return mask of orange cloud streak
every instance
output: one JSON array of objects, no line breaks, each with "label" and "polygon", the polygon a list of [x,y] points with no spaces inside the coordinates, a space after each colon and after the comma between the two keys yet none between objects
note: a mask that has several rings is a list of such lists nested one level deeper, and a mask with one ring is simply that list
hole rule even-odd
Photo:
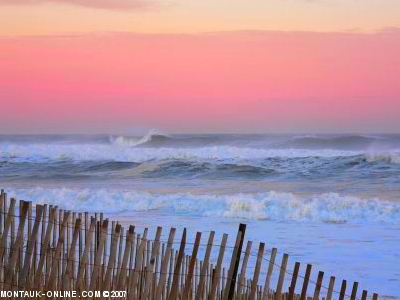
[{"label": "orange cloud streak", "polygon": [[87,7],[109,9],[141,9],[150,7],[155,5],[154,1],[146,0],[0,0],[0,4],[15,5],[37,4],[53,2],[54,3],[64,3]]}]

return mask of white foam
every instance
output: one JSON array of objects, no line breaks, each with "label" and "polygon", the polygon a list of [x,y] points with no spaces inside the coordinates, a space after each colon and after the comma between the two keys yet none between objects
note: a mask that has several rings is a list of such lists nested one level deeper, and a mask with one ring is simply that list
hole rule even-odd
[{"label": "white foam", "polygon": [[133,147],[141,145],[151,141],[154,136],[162,136],[166,137],[169,136],[160,132],[155,129],[151,129],[148,133],[141,137],[136,137],[120,136],[116,137],[110,136],[110,142],[113,144],[120,146]]},{"label": "white foam", "polygon": [[399,153],[393,152],[389,152],[373,153],[374,152],[366,154],[366,158],[367,162],[373,162],[382,161],[388,163],[396,164],[400,164],[400,157]]},{"label": "white foam", "polygon": [[256,219],[267,219],[281,221],[312,222],[328,222],[339,223],[343,222],[356,223],[400,223],[400,203],[371,199],[361,199],[356,197],[344,196],[334,193],[328,193],[305,197],[287,193],[272,192],[252,194],[216,195],[195,195],[188,193],[166,194],[154,194],[146,192],[109,190],[103,189],[96,190],[86,189],[55,189],[38,187],[31,189],[8,189],[9,195],[21,199],[30,200],[36,203],[46,203],[77,211],[96,211],[115,214],[126,212],[137,212],[153,210],[199,216]]},{"label": "white foam", "polygon": [[286,157],[290,158],[303,157],[326,157],[353,156],[361,153],[352,151],[331,150],[327,149],[321,150],[293,149],[265,149],[247,148],[227,146],[216,146],[193,148],[139,148],[122,146],[117,143],[112,144],[32,144],[28,145],[14,144],[0,144],[0,159],[12,161],[37,161],[60,160],[86,161],[89,160],[111,160],[125,162],[140,162],[157,159],[194,159],[231,160],[231,161],[277,157]]}]

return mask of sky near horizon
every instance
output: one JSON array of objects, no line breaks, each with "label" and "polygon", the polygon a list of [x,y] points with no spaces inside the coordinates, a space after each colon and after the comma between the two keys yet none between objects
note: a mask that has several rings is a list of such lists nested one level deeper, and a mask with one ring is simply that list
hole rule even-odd
[{"label": "sky near horizon", "polygon": [[396,0],[217,0],[170,0],[162,1],[130,0],[0,0],[0,101],[2,116],[0,120],[0,133],[96,133],[121,132],[140,127],[153,127],[169,132],[267,132],[400,132],[400,1]]}]

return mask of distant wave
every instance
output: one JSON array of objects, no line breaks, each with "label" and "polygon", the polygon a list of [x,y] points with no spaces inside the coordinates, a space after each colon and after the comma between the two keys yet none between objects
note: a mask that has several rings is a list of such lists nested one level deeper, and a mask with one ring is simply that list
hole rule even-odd
[{"label": "distant wave", "polygon": [[0,166],[5,172],[0,178],[39,179],[59,179],[88,178],[92,177],[93,179],[105,177],[109,178],[113,177],[126,178],[188,178],[225,179],[259,179],[277,176],[280,172],[272,168],[247,164],[222,163],[190,161],[186,160],[166,159],[168,160],[152,160],[139,163],[131,162],[99,161],[87,161],[78,163],[65,161],[65,162],[55,164],[51,163],[25,163],[17,162],[13,163],[0,161]]},{"label": "distant wave", "polygon": [[160,133],[155,130],[152,130],[145,135],[141,137],[118,136],[110,138],[112,143],[123,146],[135,147],[135,146],[158,147],[188,148],[192,147],[199,148],[199,147],[224,146],[264,149],[297,149],[320,150],[336,150],[359,151],[367,151],[371,150],[382,151],[387,151],[395,149],[400,149],[400,136],[396,135],[309,135],[283,136],[243,135],[177,135],[171,136]]},{"label": "distant wave", "polygon": [[145,144],[153,145],[167,140],[171,138],[168,135],[162,134],[158,132],[155,130],[150,130],[147,134],[142,137],[138,137],[120,136],[115,137],[111,136],[110,138],[110,142],[115,145],[131,147],[134,147]]},{"label": "distant wave", "polygon": [[114,144],[31,144],[27,145],[15,144],[0,144],[0,160],[37,162],[50,160],[57,161],[67,160],[78,161],[85,161],[98,160],[105,161],[109,160],[127,162],[141,162],[154,159],[161,160],[165,159],[218,160],[228,160],[233,162],[243,160],[261,159],[273,157],[285,157],[289,158],[304,157],[330,157],[351,156],[362,154],[362,152],[324,149],[319,150],[299,149],[266,149],[242,147],[230,146],[213,146],[190,148],[154,147],[148,147],[147,144],[142,144],[141,147],[129,147],[118,145]]},{"label": "distant wave", "polygon": [[391,164],[400,164],[400,157],[399,153],[389,152],[384,152],[382,153],[369,153],[365,155],[366,157],[366,161],[370,163],[375,162],[383,162]]},{"label": "distant wave", "polygon": [[366,150],[370,148],[387,149],[399,149],[400,145],[400,140],[398,136],[383,135],[379,136],[361,135],[343,135],[341,136],[295,136],[279,144],[280,147],[315,149],[331,149],[354,150]]},{"label": "distant wave", "polygon": [[107,176],[129,178],[192,178],[215,179],[315,179],[320,177],[327,178],[345,175],[360,179],[373,178],[378,171],[381,178],[389,178],[398,179],[392,175],[400,171],[400,152],[372,152],[366,153],[350,151],[332,150],[276,149],[272,150],[223,146],[196,148],[168,148],[124,147],[103,144],[91,145],[56,145],[26,145],[0,146],[0,178],[28,179],[32,178],[49,179],[103,178]]},{"label": "distant wave", "polygon": [[280,193],[274,192],[251,194],[217,195],[194,195],[189,193],[169,194],[154,194],[146,192],[109,190],[103,189],[89,190],[33,188],[33,189],[8,190],[10,196],[14,196],[18,199],[29,199],[37,203],[47,203],[57,205],[66,209],[81,211],[100,211],[108,213],[135,212],[154,210],[171,210],[176,213],[187,214],[195,216],[216,216],[230,218],[253,219],[266,219],[280,221],[339,223],[391,223],[400,224],[400,203],[373,199],[363,199],[331,193],[322,194],[311,196],[299,196],[289,193]]},{"label": "distant wave", "polygon": [[193,160],[213,160],[233,162],[245,160],[257,160],[271,158],[303,158],[312,157],[316,158],[343,157],[364,157],[367,162],[380,161],[390,163],[399,163],[399,151],[382,152],[370,151],[365,152],[361,151],[353,151],[322,149],[321,150],[303,149],[269,149],[249,148],[229,146],[221,146],[190,148],[175,148],[163,147],[159,148],[137,147],[120,147],[113,144],[108,145],[106,144],[37,144],[26,145],[12,144],[0,144],[0,160],[8,161],[33,162],[60,161],[70,160],[73,161],[106,161],[129,162],[142,162],[150,160],[180,159]]}]

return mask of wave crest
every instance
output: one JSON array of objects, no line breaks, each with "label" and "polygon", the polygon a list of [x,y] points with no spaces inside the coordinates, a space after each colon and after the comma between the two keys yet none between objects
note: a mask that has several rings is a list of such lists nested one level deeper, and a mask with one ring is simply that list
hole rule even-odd
[{"label": "wave crest", "polygon": [[386,153],[382,152],[384,153],[371,153],[364,155],[366,156],[366,160],[368,163],[379,162],[383,162],[391,164],[400,164],[400,156],[399,154],[394,152]]},{"label": "wave crest", "polygon": [[166,140],[170,138],[169,136],[161,133],[153,129],[152,128],[147,134],[142,137],[138,137],[122,136],[115,137],[111,136],[110,139],[111,144],[122,146],[130,147],[134,147],[152,142],[160,142]]},{"label": "wave crest", "polygon": [[101,211],[106,213],[139,212],[152,210],[167,211],[194,216],[210,216],[231,218],[284,221],[327,223],[400,223],[400,203],[375,199],[363,199],[351,196],[345,196],[334,193],[328,193],[310,196],[300,196],[290,193],[272,192],[252,194],[212,195],[200,195],[188,193],[164,194],[159,194],[137,191],[124,191],[100,189],[84,189],[80,190],[61,188],[63,189],[36,188],[32,189],[23,189],[9,190],[9,195],[18,199],[29,199],[37,203],[44,203],[53,204],[68,209],[79,211]]},{"label": "wave crest", "polygon": [[295,136],[279,145],[281,147],[291,147],[303,149],[330,149],[355,150],[364,151],[371,148],[383,150],[396,149],[400,148],[400,141],[398,135],[381,135],[377,136],[369,135],[351,135],[329,136],[313,136],[307,135],[305,136]]}]

